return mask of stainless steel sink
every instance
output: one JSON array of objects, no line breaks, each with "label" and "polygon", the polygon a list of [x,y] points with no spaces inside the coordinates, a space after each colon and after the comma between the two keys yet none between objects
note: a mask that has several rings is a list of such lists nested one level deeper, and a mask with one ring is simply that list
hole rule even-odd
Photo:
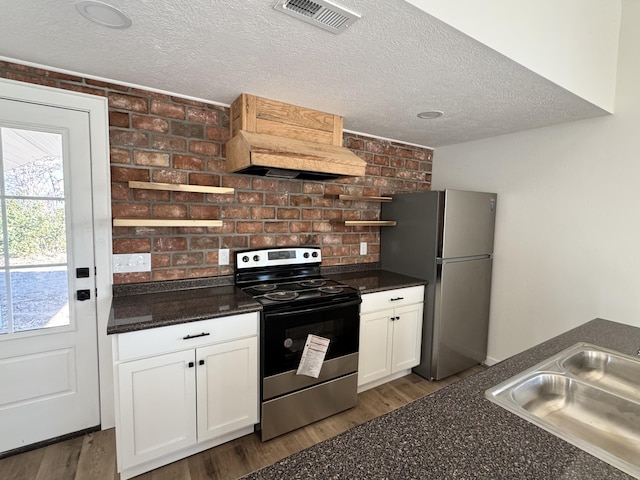
[{"label": "stainless steel sink", "polygon": [[632,357],[627,357],[615,352],[609,352],[597,347],[586,346],[568,357],[562,363],[562,367],[572,375],[584,381],[612,391],[618,392],[632,396],[640,401],[640,360]]},{"label": "stainless steel sink", "polygon": [[486,396],[491,401],[635,477],[640,479],[640,359],[585,343],[579,343],[533,367],[486,391]]}]

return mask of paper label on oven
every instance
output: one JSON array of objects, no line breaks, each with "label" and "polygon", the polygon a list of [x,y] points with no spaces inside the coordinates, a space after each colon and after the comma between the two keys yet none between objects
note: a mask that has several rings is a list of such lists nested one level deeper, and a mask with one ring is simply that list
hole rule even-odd
[{"label": "paper label on oven", "polygon": [[310,334],[309,334],[305,343],[300,363],[297,371],[297,375],[306,375],[314,378],[318,378],[329,346],[330,340],[326,338]]}]

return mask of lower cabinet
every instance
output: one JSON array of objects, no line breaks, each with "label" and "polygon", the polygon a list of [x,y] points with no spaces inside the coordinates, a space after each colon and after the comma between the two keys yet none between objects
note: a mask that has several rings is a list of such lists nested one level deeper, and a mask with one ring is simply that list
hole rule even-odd
[{"label": "lower cabinet", "polygon": [[359,391],[363,391],[402,375],[409,373],[411,368],[419,364],[420,360],[424,303],[424,286],[417,286],[363,295],[361,308],[358,380]]},{"label": "lower cabinet", "polygon": [[123,469],[154,459],[173,451],[193,445],[197,442],[196,423],[196,386],[195,371],[188,367],[194,360],[194,351],[190,350],[125,363],[118,366],[120,419],[116,428],[120,447],[120,461]]},{"label": "lower cabinet", "polygon": [[[159,353],[135,359],[135,341],[128,342],[126,338],[114,344],[115,352],[127,360],[116,362],[116,432],[118,468],[123,480],[251,432],[258,421],[258,314],[243,314],[237,321],[256,325],[244,330],[253,331],[253,335],[235,339],[233,331],[220,332],[224,328],[227,317],[188,324],[122,334],[117,337],[134,334],[142,339],[147,331],[148,341],[165,348],[175,339],[176,346],[182,348],[192,340],[195,345],[190,348],[167,353]],[[149,343],[145,343],[143,354],[147,355]],[[167,337],[165,341],[152,342],[162,336]],[[238,326],[230,324],[232,330]]]},{"label": "lower cabinet", "polygon": [[257,336],[252,338],[234,341],[202,348],[196,351],[197,365],[197,429],[199,441],[217,438],[246,426],[256,424],[258,420],[258,372],[256,367],[258,363],[258,353]]}]

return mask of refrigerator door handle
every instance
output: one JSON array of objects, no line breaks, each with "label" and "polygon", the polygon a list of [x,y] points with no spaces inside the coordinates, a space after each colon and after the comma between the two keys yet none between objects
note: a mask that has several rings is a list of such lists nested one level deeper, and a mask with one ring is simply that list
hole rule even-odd
[{"label": "refrigerator door handle", "polygon": [[437,257],[436,260],[437,264],[453,263],[485,259],[489,258],[493,258],[491,254],[484,254],[486,255],[481,255],[461,257],[445,258],[441,257]]}]

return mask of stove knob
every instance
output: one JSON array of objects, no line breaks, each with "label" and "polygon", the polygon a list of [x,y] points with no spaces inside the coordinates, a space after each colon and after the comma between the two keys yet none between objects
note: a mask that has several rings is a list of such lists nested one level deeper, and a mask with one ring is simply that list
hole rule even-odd
[{"label": "stove knob", "polygon": [[242,261],[246,263],[247,262],[249,262],[249,257],[245,255],[245,256],[242,257]]},{"label": "stove knob", "polygon": [[260,258],[259,255],[254,255],[253,258],[254,261],[257,262],[261,259]]},{"label": "stove knob", "polygon": [[318,253],[317,252],[313,252],[312,255],[314,258],[318,257]]},{"label": "stove knob", "polygon": [[310,253],[306,252],[303,254],[304,258],[309,258],[309,254]]}]

